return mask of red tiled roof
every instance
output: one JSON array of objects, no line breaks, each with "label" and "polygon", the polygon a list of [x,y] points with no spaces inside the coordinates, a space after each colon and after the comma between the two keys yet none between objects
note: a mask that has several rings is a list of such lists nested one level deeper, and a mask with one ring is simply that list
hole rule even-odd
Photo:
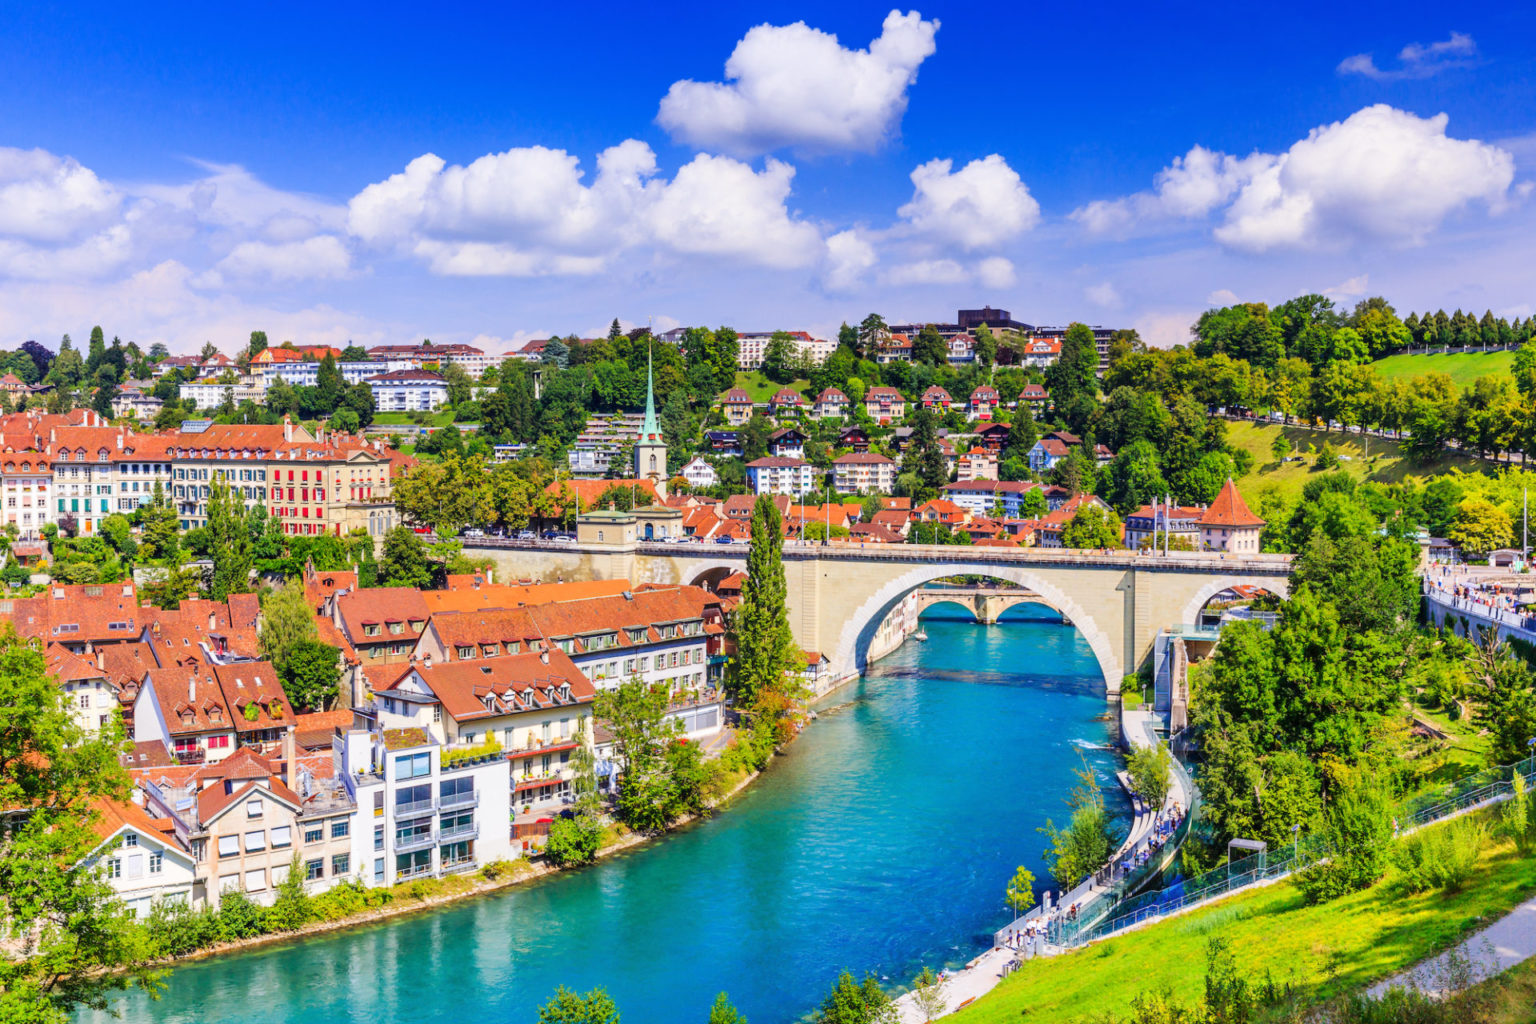
[{"label": "red tiled roof", "polygon": [[840,456],[834,460],[834,465],[844,464],[894,465],[894,460],[879,454],[870,452],[854,452]]},{"label": "red tiled roof", "polygon": [[[420,592],[409,588],[363,588],[336,597],[336,606],[344,631],[354,645],[390,642],[401,643],[418,639],[423,630],[412,626],[416,622],[424,626],[431,613]],[[387,623],[400,622],[403,630],[397,634],[387,629]],[[377,635],[369,636],[364,629],[365,624],[380,626]]]},{"label": "red tiled roof", "polygon": [[637,499],[659,504],[661,500],[652,481],[629,479],[571,479],[551,482],[544,491],[560,501],[567,491],[575,495],[582,510],[589,510],[601,495],[610,488],[633,489]]},{"label": "red tiled roof", "polygon": [[[415,666],[415,671],[442,704],[445,711],[459,722],[497,716],[518,710],[527,710],[524,700],[540,707],[558,706],[562,702],[552,694],[562,686],[569,686],[572,699],[578,703],[590,703],[595,695],[594,687],[566,655],[558,649],[543,653],[531,653],[472,661],[458,661],[430,666]],[[486,705],[487,696],[496,698],[491,708]]]},{"label": "red tiled roof", "polygon": [[1266,525],[1266,521],[1254,514],[1245,503],[1231,478],[1229,477],[1201,521],[1201,526],[1212,527],[1260,527]]}]

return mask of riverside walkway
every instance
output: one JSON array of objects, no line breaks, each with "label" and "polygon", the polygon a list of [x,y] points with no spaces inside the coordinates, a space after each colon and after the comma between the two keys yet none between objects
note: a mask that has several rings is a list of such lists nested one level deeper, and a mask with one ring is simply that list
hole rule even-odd
[{"label": "riverside walkway", "polygon": [[[943,984],[944,1014],[952,1013],[992,990],[1017,962],[1039,955],[1056,955],[1065,950],[1049,940],[1049,927],[1062,920],[1069,909],[1075,907],[1077,921],[1093,921],[1108,915],[1121,895],[1132,891],[1161,874],[1176,855],[1198,794],[1187,772],[1174,760],[1173,784],[1162,808],[1149,808],[1132,793],[1135,816],[1129,833],[1104,869],[1049,904],[1037,905],[994,934],[994,946],[951,974]],[[1121,710],[1122,732],[1132,749],[1153,747],[1162,740],[1157,731],[1158,716],[1151,712]],[[1152,849],[1152,840],[1159,823],[1176,807],[1182,810],[1181,826],[1158,849]],[[925,1018],[908,993],[895,1000],[902,1024],[923,1024]],[[1019,934],[1031,928],[1046,932],[1035,939],[1034,953],[1009,945]],[[1147,858],[1129,871],[1116,867],[1143,852]],[[1121,772],[1122,786],[1129,779]]]}]

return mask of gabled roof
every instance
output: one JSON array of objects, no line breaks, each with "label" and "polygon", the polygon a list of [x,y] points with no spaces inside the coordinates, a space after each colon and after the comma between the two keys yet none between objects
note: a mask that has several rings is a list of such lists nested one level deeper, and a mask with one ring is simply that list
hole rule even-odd
[{"label": "gabled roof", "polygon": [[1217,496],[1201,521],[1201,525],[1207,527],[1263,527],[1267,522],[1251,511],[1236,488],[1232,479],[1228,478]]},{"label": "gabled roof", "polygon": [[842,402],[847,402],[848,398],[842,391],[834,387],[827,387],[817,396],[816,403]]},{"label": "gabled roof", "polygon": [[732,388],[726,392],[723,398],[724,404],[753,404],[752,398],[744,389],[738,388]]},{"label": "gabled roof", "polygon": [[582,509],[588,511],[604,492],[611,488],[633,489],[639,503],[661,504],[661,499],[650,479],[598,479],[571,478],[551,482],[544,491],[559,500],[567,490],[575,494]]},{"label": "gabled roof", "polygon": [[[457,661],[430,666],[414,666],[415,673],[430,689],[450,716],[461,722],[539,708],[591,702],[596,694],[592,684],[563,651],[556,649],[543,653],[530,653],[472,661]],[[561,687],[569,687],[569,700],[557,695]],[[487,707],[487,697],[494,698]]]},{"label": "gabled roof", "polygon": [[[425,624],[431,612],[420,592],[412,588],[388,588],[381,587],[354,590],[338,596],[335,603],[344,631],[354,645],[392,641],[397,643],[419,638],[424,629],[415,627],[413,623]],[[385,627],[395,622],[402,624],[402,632],[395,634]],[[377,635],[369,636],[364,628],[368,625],[379,625]]]},{"label": "gabled roof", "polygon": [[834,465],[868,464],[873,465],[895,465],[894,460],[879,454],[871,452],[853,452],[841,456],[833,460]]}]

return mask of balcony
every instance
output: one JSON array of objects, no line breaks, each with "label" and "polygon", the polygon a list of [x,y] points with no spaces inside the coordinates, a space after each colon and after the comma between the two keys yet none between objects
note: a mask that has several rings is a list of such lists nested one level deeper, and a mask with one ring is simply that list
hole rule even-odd
[{"label": "balcony", "polygon": [[436,808],[436,801],[430,797],[423,800],[395,803],[395,816],[397,820],[403,818],[417,817],[432,813]]},{"label": "balcony", "polygon": [[441,830],[438,837],[440,842],[444,843],[467,839],[476,839],[478,835],[478,824],[471,822],[471,823]]},{"label": "balcony", "polygon": [[441,809],[446,810],[467,807],[477,806],[479,801],[479,791],[472,790],[467,792],[460,792],[442,795],[439,802]]},{"label": "balcony", "polygon": [[398,872],[396,876],[396,882],[398,883],[431,876],[434,871],[429,863]]},{"label": "balcony", "polygon": [[467,856],[443,861],[441,870],[444,875],[473,870],[476,864],[473,854]]},{"label": "balcony", "polygon": [[395,853],[405,853],[435,845],[436,840],[431,829],[419,833],[409,834],[403,837],[397,833],[394,845]]}]

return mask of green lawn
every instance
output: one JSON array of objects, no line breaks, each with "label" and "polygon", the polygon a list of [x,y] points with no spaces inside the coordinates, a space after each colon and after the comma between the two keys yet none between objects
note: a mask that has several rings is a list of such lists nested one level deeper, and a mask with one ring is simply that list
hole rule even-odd
[{"label": "green lawn", "polygon": [[1457,387],[1465,387],[1482,375],[1511,373],[1514,352],[1500,352],[1480,353],[1476,352],[1464,354],[1423,354],[1415,355],[1399,354],[1387,357],[1371,364],[1381,377],[1390,379],[1415,377],[1431,372],[1443,372],[1449,374]]},{"label": "green lawn", "polygon": [[[1306,482],[1316,474],[1307,446],[1329,443],[1347,460],[1341,461],[1340,468],[1360,480],[1395,483],[1407,480],[1423,481],[1456,469],[1466,472],[1488,471],[1492,464],[1445,453],[1429,464],[1414,464],[1405,459],[1397,443],[1379,438],[1337,431],[1325,432],[1249,421],[1228,423],[1228,439],[1232,445],[1249,451],[1254,457],[1253,469],[1235,481],[1245,500],[1257,511],[1260,493],[1272,486],[1294,504]],[[1271,450],[1274,439],[1282,430],[1291,441],[1295,454],[1306,455],[1305,461],[1277,464]]]},{"label": "green lawn", "polygon": [[[404,412],[383,412],[375,414],[374,425],[382,426],[399,425],[412,425],[416,422],[412,418],[413,414]],[[453,423],[454,413],[449,409],[443,409],[429,415],[425,425],[432,427],[444,427]]]},{"label": "green lawn", "polygon": [[[761,403],[766,402],[784,386],[804,394],[809,383],[807,379],[797,379],[786,385],[781,385],[769,380],[761,371],[737,372],[734,386],[746,390],[755,402]],[[815,396],[808,396],[808,400],[813,400]]]},{"label": "green lawn", "polygon": [[1092,1020],[1109,1011],[1124,1016],[1135,994],[1166,989],[1189,1004],[1203,994],[1205,948],[1209,936],[1225,936],[1245,976],[1259,981],[1270,971],[1277,981],[1292,981],[1310,996],[1325,997],[1393,975],[1509,911],[1536,890],[1536,858],[1520,858],[1511,843],[1502,842],[1486,848],[1473,878],[1460,893],[1397,894],[1391,874],[1374,888],[1325,905],[1308,908],[1289,881],[1250,891],[1200,910],[1060,956],[1030,961],[988,995],[952,1018],[958,1024],[1028,1021],[1033,1024]]}]

